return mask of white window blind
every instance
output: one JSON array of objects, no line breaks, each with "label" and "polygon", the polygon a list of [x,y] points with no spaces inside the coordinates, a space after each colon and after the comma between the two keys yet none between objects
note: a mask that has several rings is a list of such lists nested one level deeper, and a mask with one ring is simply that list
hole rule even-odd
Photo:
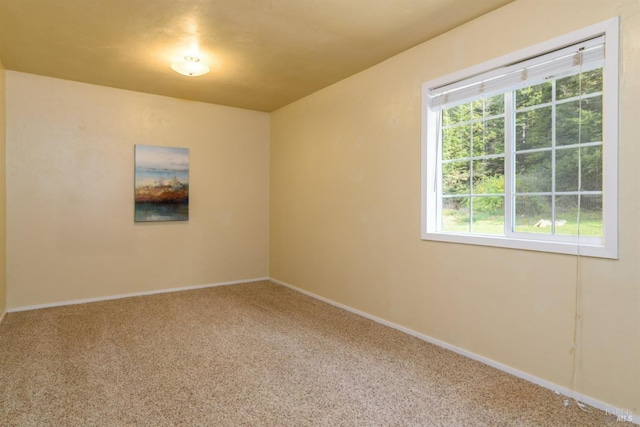
[{"label": "white window blind", "polygon": [[583,72],[602,67],[604,63],[605,53],[605,40],[603,35],[555,51],[520,62],[489,71],[469,78],[442,86],[430,89],[428,95],[428,104],[430,109],[435,110],[445,106],[450,107],[485,97],[490,97],[496,94],[526,86],[535,85],[551,78],[558,78],[564,75],[575,74],[580,70]]}]

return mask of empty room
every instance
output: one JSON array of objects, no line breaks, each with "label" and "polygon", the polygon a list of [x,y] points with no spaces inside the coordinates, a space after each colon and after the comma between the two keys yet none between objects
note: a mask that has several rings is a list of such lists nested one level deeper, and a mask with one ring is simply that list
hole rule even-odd
[{"label": "empty room", "polygon": [[0,426],[495,426],[609,426],[640,424],[640,140],[640,0],[0,0]]}]

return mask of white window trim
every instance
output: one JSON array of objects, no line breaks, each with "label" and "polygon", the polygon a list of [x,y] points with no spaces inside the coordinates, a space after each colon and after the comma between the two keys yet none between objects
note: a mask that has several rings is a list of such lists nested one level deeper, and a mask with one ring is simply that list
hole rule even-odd
[{"label": "white window trim", "polygon": [[[426,82],[422,86],[422,153],[421,238],[427,240],[529,250],[618,259],[618,105],[619,55],[619,17],[611,19],[466,69]],[[430,89],[439,87],[510,64],[523,61],[600,35],[605,35],[606,45],[603,114],[605,118],[603,129],[603,194],[603,223],[605,234],[602,244],[593,244],[591,240],[584,238],[563,242],[534,237],[537,240],[500,236],[489,236],[444,232],[437,232],[437,206],[441,203],[437,195],[435,184],[437,160],[436,144],[427,143],[436,139],[437,126],[428,126],[428,123],[435,122],[436,113],[429,108],[428,97]],[[505,209],[507,209],[509,196],[505,195]],[[606,78],[606,76],[616,76],[616,78]]]}]

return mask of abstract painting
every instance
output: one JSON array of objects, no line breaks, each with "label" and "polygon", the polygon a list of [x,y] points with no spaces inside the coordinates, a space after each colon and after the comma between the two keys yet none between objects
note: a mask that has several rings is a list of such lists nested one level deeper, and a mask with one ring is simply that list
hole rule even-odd
[{"label": "abstract painting", "polygon": [[189,217],[189,148],[164,147],[145,145],[135,145],[135,222],[164,221],[187,221]]}]

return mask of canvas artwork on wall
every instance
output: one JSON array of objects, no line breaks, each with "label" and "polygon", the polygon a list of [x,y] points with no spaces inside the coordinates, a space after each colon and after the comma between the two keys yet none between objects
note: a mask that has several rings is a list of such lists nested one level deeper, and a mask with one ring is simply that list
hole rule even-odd
[{"label": "canvas artwork on wall", "polygon": [[164,221],[187,221],[189,217],[189,148],[166,147],[143,145],[135,145],[135,222]]}]

